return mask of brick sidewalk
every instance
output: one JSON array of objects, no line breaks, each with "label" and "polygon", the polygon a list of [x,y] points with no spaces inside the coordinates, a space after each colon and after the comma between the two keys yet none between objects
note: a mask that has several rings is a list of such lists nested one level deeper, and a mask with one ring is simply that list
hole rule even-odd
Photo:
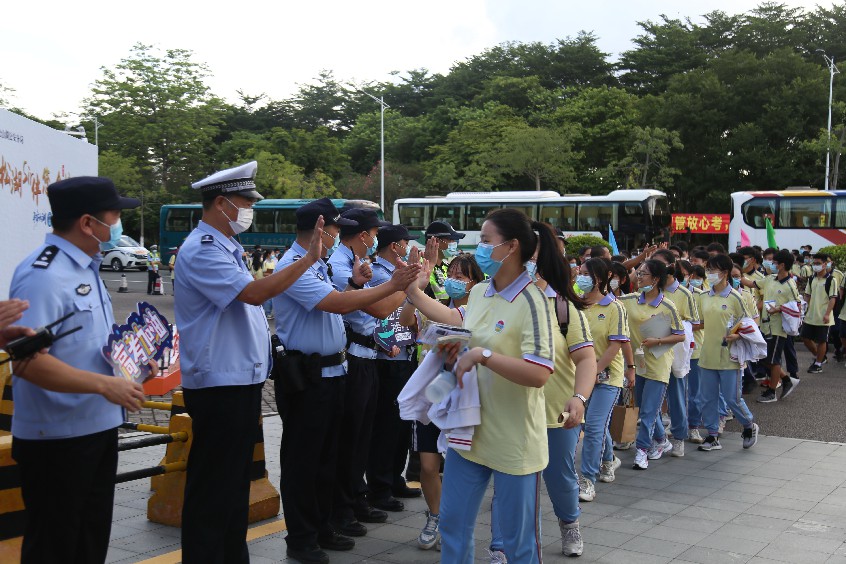
[{"label": "brick sidewalk", "polygon": [[[846,445],[763,436],[752,450],[743,451],[737,433],[726,433],[722,451],[699,452],[689,446],[685,457],[651,461],[649,470],[642,472],[631,470],[633,451],[620,453],[623,463],[613,484],[597,484],[597,501],[582,504],[581,524],[586,549],[579,561],[666,563],[698,562],[705,564],[728,562],[763,564],[771,562],[808,563],[821,562],[846,563]],[[109,562],[137,562],[179,550],[179,530],[146,521],[149,480],[118,485]],[[440,553],[418,550],[415,540],[424,523],[422,499],[406,502],[407,511],[392,514],[385,525],[369,525],[369,536],[356,540],[356,548],[350,553],[329,553],[333,563],[371,562],[438,563]],[[546,562],[573,561],[561,555],[557,524],[545,492],[542,503],[544,556]],[[253,564],[285,561],[284,531],[251,541],[250,550]],[[279,445],[282,425],[276,416],[265,420],[267,464],[274,486],[279,484]],[[153,465],[161,458],[165,447],[153,447],[120,454],[120,471]],[[489,489],[476,529],[476,560],[484,563],[490,534]]]}]

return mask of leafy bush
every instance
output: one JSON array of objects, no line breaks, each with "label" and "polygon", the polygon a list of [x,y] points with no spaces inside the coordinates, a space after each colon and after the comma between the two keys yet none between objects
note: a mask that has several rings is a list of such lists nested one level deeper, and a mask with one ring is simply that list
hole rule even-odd
[{"label": "leafy bush", "polygon": [[834,245],[821,248],[818,252],[827,254],[831,256],[835,267],[842,271],[846,270],[846,245]]},{"label": "leafy bush", "polygon": [[579,249],[585,246],[596,246],[601,245],[606,247],[611,250],[610,244],[606,241],[598,237],[590,235],[576,235],[566,239],[566,250],[567,254],[575,255],[578,253]]}]

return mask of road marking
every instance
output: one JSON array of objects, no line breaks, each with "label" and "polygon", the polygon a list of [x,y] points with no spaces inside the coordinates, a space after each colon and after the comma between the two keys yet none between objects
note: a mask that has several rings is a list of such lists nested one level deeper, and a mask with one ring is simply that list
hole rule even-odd
[{"label": "road marking", "polygon": [[[246,541],[249,542],[267,536],[281,532],[286,530],[286,523],[284,519],[280,519],[269,523],[248,529]],[[138,564],[178,564],[182,558],[182,550],[177,550],[142,561]]]}]

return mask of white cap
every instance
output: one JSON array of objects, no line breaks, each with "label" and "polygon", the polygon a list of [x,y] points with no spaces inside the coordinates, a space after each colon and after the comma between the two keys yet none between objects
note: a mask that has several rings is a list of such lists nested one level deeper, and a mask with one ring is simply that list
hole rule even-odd
[{"label": "white cap", "polygon": [[205,195],[213,192],[222,194],[233,193],[257,200],[263,199],[262,195],[256,191],[255,177],[257,172],[257,161],[252,161],[242,165],[217,172],[191,185],[193,189],[199,190]]}]

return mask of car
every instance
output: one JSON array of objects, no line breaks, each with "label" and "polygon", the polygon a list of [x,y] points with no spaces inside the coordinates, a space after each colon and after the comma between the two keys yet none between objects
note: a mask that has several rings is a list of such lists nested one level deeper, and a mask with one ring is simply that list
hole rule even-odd
[{"label": "car", "polygon": [[124,234],[116,247],[110,250],[101,252],[104,258],[100,268],[108,268],[114,271],[122,271],[129,268],[137,268],[144,271],[148,268],[149,251],[132,238]]}]

